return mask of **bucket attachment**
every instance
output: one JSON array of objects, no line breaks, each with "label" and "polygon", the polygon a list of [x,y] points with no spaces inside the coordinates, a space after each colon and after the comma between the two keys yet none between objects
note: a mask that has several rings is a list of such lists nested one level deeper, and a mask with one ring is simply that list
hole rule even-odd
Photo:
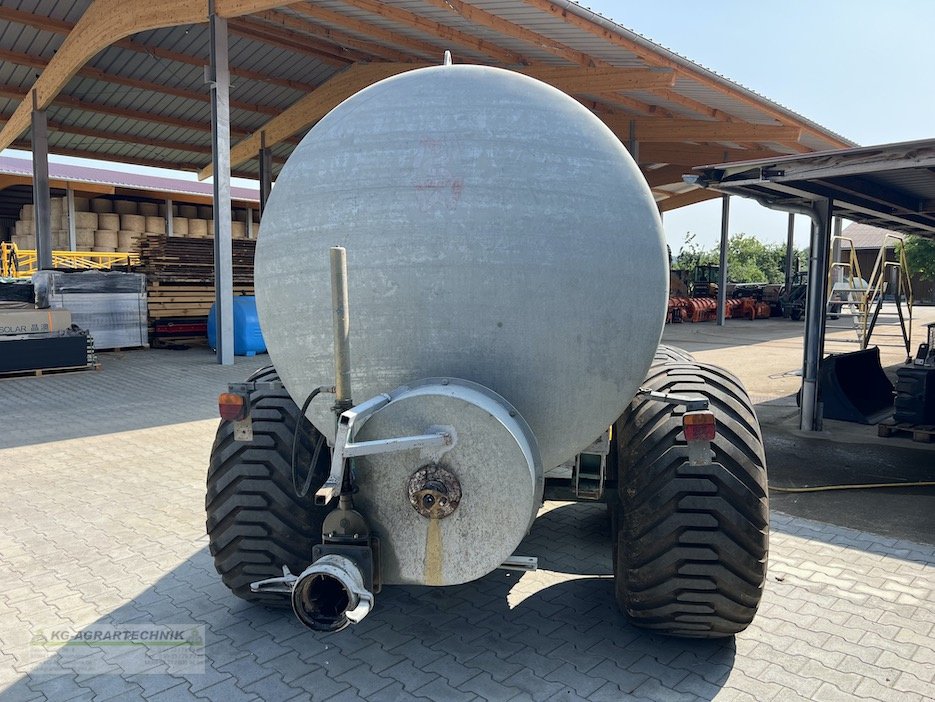
[{"label": "bucket attachment", "polygon": [[882,369],[879,348],[874,348],[848,353],[831,355],[822,362],[819,383],[819,397],[823,405],[823,418],[866,424],[875,424],[891,416],[894,404],[894,387]]}]

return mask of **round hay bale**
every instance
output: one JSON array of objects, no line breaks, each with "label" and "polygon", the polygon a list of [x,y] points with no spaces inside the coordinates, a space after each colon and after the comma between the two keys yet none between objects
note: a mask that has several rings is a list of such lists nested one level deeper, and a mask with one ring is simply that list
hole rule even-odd
[{"label": "round hay bale", "polygon": [[106,214],[100,215],[95,212],[75,212],[75,227],[81,229],[94,229],[103,228],[108,229],[112,227],[104,226],[104,218],[115,216]]},{"label": "round hay bale", "polygon": [[148,233],[160,234],[164,234],[166,230],[166,221],[164,217],[156,216],[145,216],[145,222],[144,231]]},{"label": "round hay bale", "polygon": [[104,213],[97,215],[98,219],[97,229],[102,229],[112,231],[116,231],[120,229],[120,215],[113,213]]},{"label": "round hay bale", "polygon": [[246,225],[244,222],[236,221],[232,221],[231,226],[232,236],[235,238],[245,238],[246,234]]},{"label": "round hay bale", "polygon": [[116,230],[102,229],[95,230],[94,241],[95,250],[102,249],[108,249],[112,251],[116,249],[118,242],[118,233]]},{"label": "round hay bale", "polygon": [[190,219],[198,217],[198,210],[197,206],[191,205],[187,205],[183,204],[178,206],[178,214],[182,217]]},{"label": "round hay bale", "polygon": [[17,234],[21,236],[35,235],[35,223],[30,220],[20,220],[15,223],[14,227]]},{"label": "round hay bale", "polygon": [[118,200],[114,202],[114,212],[121,215],[135,215],[138,211],[138,205],[136,202],[127,200]]},{"label": "round hay bale", "polygon": [[143,216],[135,214],[120,214],[120,225],[119,229],[129,231],[141,232],[145,230],[146,218]]},{"label": "round hay bale", "polygon": [[189,236],[189,226],[190,220],[183,217],[173,217],[173,236]]},{"label": "round hay bale", "polygon": [[188,235],[194,237],[205,237],[208,233],[208,224],[205,219],[188,219]]},{"label": "round hay bale", "polygon": [[27,221],[34,221],[34,206],[30,204],[26,204],[21,208],[20,213],[20,220]]},{"label": "round hay bale", "polygon": [[76,195],[73,199],[76,212],[81,211],[90,211],[90,198]]},{"label": "round hay bale", "polygon": [[213,216],[213,210],[212,206],[204,205],[199,205],[197,208],[198,215],[197,216],[202,219],[210,220]]},{"label": "round hay bale", "polygon": [[142,202],[138,206],[139,214],[145,216],[158,216],[160,206],[158,203]]},{"label": "round hay bale", "polygon": [[79,249],[91,249],[94,245],[94,241],[95,229],[76,229],[75,231],[76,237],[76,247]]},{"label": "round hay bale", "polygon": [[113,201],[105,198],[95,198],[90,200],[90,208],[92,212],[100,214],[103,213],[110,213],[114,212],[114,208]]},{"label": "round hay bale", "polygon": [[135,250],[138,241],[141,235],[136,231],[117,231],[117,249],[120,251],[128,251]]},{"label": "round hay bale", "polygon": [[92,250],[93,252],[108,253],[112,253],[116,252],[116,247],[93,247]]}]

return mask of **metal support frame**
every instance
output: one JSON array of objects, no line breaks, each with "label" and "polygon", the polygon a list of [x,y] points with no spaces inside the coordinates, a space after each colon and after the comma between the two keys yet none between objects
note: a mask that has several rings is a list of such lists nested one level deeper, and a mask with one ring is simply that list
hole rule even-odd
[{"label": "metal support frame", "polygon": [[728,277],[728,251],[730,204],[730,195],[724,194],[722,198],[719,271],[717,307],[717,325],[722,327],[725,323],[726,317],[727,283]]},{"label": "metal support frame", "polygon": [[46,111],[38,109],[37,93],[32,90],[31,135],[33,178],[33,192],[34,218],[38,268],[43,270],[52,268],[51,201],[49,186],[48,141],[48,127]]},{"label": "metal support frame", "polygon": [[809,257],[809,268],[805,328],[805,334],[800,419],[800,429],[806,431],[820,431],[822,424],[821,408],[818,395],[818,382],[824,351],[825,323],[825,303],[827,299],[829,252],[832,226],[832,201],[828,198],[816,202],[812,207],[813,217]]},{"label": "metal support frame", "polygon": [[265,131],[261,131],[260,138],[260,148],[258,156],[259,166],[260,196],[260,210],[261,218],[265,210],[268,199],[271,192],[272,182],[272,157],[271,150],[266,145],[266,138]]},{"label": "metal support frame", "polygon": [[67,187],[66,192],[67,220],[69,247],[70,251],[77,251],[76,234],[76,210],[75,205],[74,192],[71,187]]},{"label": "metal support frame", "polygon": [[[843,221],[841,217],[835,217],[833,223],[833,228],[832,247],[830,261],[831,264],[840,262],[841,254],[842,243],[841,239],[843,227]],[[837,283],[843,281],[843,270],[836,267],[832,269],[834,277],[833,283]]]},{"label": "metal support frame", "polygon": [[211,94],[212,155],[214,195],[214,257],[215,271],[217,360],[220,365],[231,365],[234,361],[231,208],[230,161],[230,108],[229,101],[230,79],[228,64],[228,36],[226,19],[217,15],[214,0],[209,1],[210,56],[209,79]]},{"label": "metal support frame", "polygon": [[785,289],[787,295],[792,285],[794,246],[795,214],[790,212],[788,215],[787,238],[785,261]]},{"label": "metal support frame", "polygon": [[170,197],[165,200],[166,216],[166,233],[168,237],[174,236],[174,224],[173,201]]}]

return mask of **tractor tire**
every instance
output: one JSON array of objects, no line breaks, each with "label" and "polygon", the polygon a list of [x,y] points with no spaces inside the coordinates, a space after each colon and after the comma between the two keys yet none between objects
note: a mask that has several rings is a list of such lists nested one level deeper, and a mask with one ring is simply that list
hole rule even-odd
[{"label": "tractor tire", "polygon": [[682,428],[683,408],[637,396],[615,427],[618,462],[616,538],[614,545],[615,592],[618,605],[631,623],[669,635],[710,638],[730,636],[746,629],[755,615],[765,584],[768,544],[768,505],[766,466],[761,433],[750,399],[739,381],[724,370],[710,365],[685,361],[652,366],[643,387],[674,393],[704,395],[717,419],[717,435],[711,445],[714,455],[711,465],[691,466]]},{"label": "tractor tire", "polygon": [[652,363],[653,367],[669,363],[687,362],[693,363],[695,359],[690,353],[680,348],[673,346],[663,344],[659,344]]},{"label": "tractor tire", "polygon": [[[283,564],[297,575],[312,561],[312,546],[320,543],[322,523],[330,507],[314,506],[313,495],[327,477],[330,466],[330,452],[324,444],[317,460],[308,494],[300,499],[294,490],[291,464],[293,439],[299,408],[285,389],[254,391],[250,397],[254,437],[250,442],[235,442],[233,423],[222,420],[218,428],[210,459],[206,495],[207,531],[210,551],[223,582],[238,598],[271,606],[290,606],[290,597],[278,594],[250,592],[250,582],[281,575]],[[320,433],[303,416],[297,450],[298,482],[302,485]],[[253,373],[249,381],[278,382],[278,375],[271,365]]]}]

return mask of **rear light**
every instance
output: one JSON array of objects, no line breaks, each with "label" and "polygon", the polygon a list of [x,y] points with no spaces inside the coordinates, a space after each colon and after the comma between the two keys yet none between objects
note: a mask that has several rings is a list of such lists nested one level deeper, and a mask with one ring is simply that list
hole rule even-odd
[{"label": "rear light", "polygon": [[698,411],[689,412],[684,415],[682,421],[686,441],[714,441],[716,434],[716,421],[713,412],[706,410]]},{"label": "rear light", "polygon": [[218,400],[218,406],[220,417],[225,420],[230,421],[238,421],[244,419],[246,415],[247,402],[247,398],[241,394],[227,392],[219,395]]}]

